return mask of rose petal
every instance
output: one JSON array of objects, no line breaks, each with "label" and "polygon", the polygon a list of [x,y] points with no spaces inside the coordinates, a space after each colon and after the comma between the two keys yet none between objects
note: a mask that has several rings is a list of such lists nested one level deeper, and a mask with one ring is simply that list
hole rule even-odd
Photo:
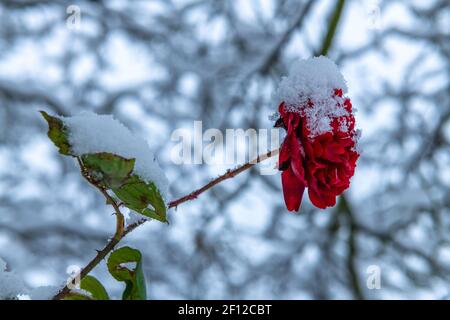
[{"label": "rose petal", "polygon": [[282,172],[281,177],[282,175],[282,182],[284,198],[286,206],[289,211],[298,211],[300,207],[305,186],[295,175],[290,168]]}]

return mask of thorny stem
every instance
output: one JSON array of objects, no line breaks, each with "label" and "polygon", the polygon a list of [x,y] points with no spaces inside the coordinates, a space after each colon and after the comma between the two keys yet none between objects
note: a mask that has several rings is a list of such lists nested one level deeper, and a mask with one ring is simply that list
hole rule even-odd
[{"label": "thorny stem", "polygon": [[[103,249],[97,251],[97,255],[80,271],[79,278],[81,280],[93,270],[115,247],[126,235],[147,221],[146,219],[142,219],[135,223],[128,225],[125,229],[124,217],[120,210],[120,206],[108,193],[106,189],[95,182],[86,170],[80,157],[76,157],[80,167],[82,176],[91,184],[99,190],[107,200],[107,203],[112,205],[115,211],[117,221],[116,224],[116,231],[114,235]],[[218,184],[239,174],[254,166],[256,164],[274,156],[279,153],[279,149],[275,149],[233,169],[227,170],[226,173],[212,180],[207,184],[183,197],[172,201],[168,203],[168,208],[176,207],[181,204],[195,199],[201,194]],[[70,288],[66,284],[53,298],[53,300],[60,300],[67,296],[70,292]]]},{"label": "thorny stem", "polygon": [[[112,238],[102,250],[97,251],[97,255],[81,270],[79,275],[79,279],[83,279],[87,275],[95,268],[120,241],[124,237],[125,231],[125,220],[123,215],[120,210],[120,205],[110,196],[105,188],[92,179],[92,178],[88,173],[84,166],[81,158],[77,156],[77,160],[81,170],[81,174],[85,179],[102,193],[106,200],[108,204],[112,205],[115,211],[116,219],[116,230]],[[70,293],[70,289],[66,284],[53,298],[53,300],[58,300],[62,299]]]},{"label": "thorny stem", "polygon": [[106,200],[108,204],[112,205],[115,211],[116,219],[116,231],[112,239],[121,239],[124,231],[124,227],[125,223],[124,217],[120,210],[121,203],[118,203],[110,196],[105,188],[97,183],[89,174],[85,168],[81,158],[77,157],[78,164],[79,164],[82,176],[91,184],[95,187],[102,193]]}]

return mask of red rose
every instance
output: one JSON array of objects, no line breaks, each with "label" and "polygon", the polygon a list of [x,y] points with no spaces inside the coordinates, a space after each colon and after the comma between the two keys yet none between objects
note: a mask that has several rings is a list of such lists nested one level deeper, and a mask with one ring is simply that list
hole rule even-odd
[{"label": "red rose", "polygon": [[[337,89],[330,95],[335,101],[335,110],[331,116],[320,119],[314,118],[316,127],[312,128],[311,121],[311,115],[317,115],[317,110],[314,110],[314,103],[309,100],[305,105],[298,108],[287,108],[284,102],[280,104],[279,109],[280,117],[275,125],[283,127],[288,131],[286,137],[282,145],[279,156],[279,168],[282,172],[282,183],[285,202],[289,211],[299,211],[304,190],[307,186],[310,200],[317,208],[324,208],[336,205],[336,197],[349,187],[350,179],[353,175],[359,154],[355,149],[356,141],[355,121],[350,100],[342,98],[342,89]],[[317,123],[322,125],[322,130],[317,130]]]}]

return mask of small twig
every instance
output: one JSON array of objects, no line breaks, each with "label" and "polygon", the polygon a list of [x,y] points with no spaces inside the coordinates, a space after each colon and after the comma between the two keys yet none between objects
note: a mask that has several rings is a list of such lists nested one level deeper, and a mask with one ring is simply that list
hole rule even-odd
[{"label": "small twig", "polygon": [[[82,279],[100,263],[126,235],[147,221],[146,219],[142,219],[135,223],[131,224],[124,228],[124,220],[123,215],[120,211],[119,204],[108,194],[106,189],[100,186],[90,177],[85,169],[81,159],[77,158],[81,171],[82,176],[90,183],[96,187],[104,196],[107,200],[114,208],[116,212],[117,222],[116,231],[113,237],[103,249],[97,252],[97,255],[80,271],[80,280]],[[223,181],[231,178],[243,172],[258,163],[278,154],[280,149],[275,149],[231,170],[229,170],[224,174],[214,179],[202,187],[181,198],[172,201],[168,203],[168,208],[176,207],[185,202],[196,199],[201,194]],[[53,300],[59,300],[64,298],[71,290],[66,286],[57,293],[53,298]]]},{"label": "small twig", "polygon": [[279,150],[280,149],[276,149],[265,154],[259,156],[255,159],[240,166],[232,170],[227,170],[227,172],[211,181],[202,187],[194,191],[187,195],[175,200],[168,203],[168,208],[176,207],[180,204],[190,200],[196,199],[200,194],[204,192],[223,181],[233,177],[239,174],[248,169],[254,165],[269,158],[278,154]]}]

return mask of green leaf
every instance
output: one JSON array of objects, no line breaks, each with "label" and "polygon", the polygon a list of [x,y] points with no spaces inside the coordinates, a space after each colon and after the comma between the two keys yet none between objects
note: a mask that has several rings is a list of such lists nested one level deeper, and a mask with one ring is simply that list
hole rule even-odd
[{"label": "green leaf", "polygon": [[105,289],[98,279],[92,276],[86,275],[81,281],[80,285],[80,289],[81,289],[90,294],[91,295],[84,294],[80,292],[71,292],[67,294],[64,298],[64,300],[109,300],[109,297]]},{"label": "green leaf", "polygon": [[86,154],[82,156],[83,164],[93,178],[97,180],[97,182],[111,189],[121,187],[130,176],[134,168],[135,159],[127,159],[111,153],[107,153]]},{"label": "green leaf", "polygon": [[92,276],[86,275],[82,280],[80,284],[80,288],[90,293],[91,293],[93,299],[96,300],[109,300],[109,296],[106,290],[99,280]]},{"label": "green leaf", "polygon": [[72,155],[70,151],[71,146],[70,146],[67,135],[67,131],[62,120],[56,117],[51,116],[44,111],[39,111],[48,124],[49,129],[47,134],[50,139],[55,145],[59,149],[59,153],[66,155]]},{"label": "green leaf", "polygon": [[145,182],[135,175],[134,175],[128,179],[126,183],[119,188],[112,189],[113,191],[118,198],[123,202],[125,206],[143,215],[163,222],[167,222],[166,213],[166,205],[156,185],[152,182]]},{"label": "green leaf", "polygon": [[[125,282],[126,286],[122,296],[122,300],[146,300],[146,287],[145,280],[142,268],[142,256],[139,250],[133,249],[129,247],[123,247],[112,252],[108,259],[107,264],[110,273],[117,281]],[[137,263],[133,270],[131,270],[124,265],[128,263]]]}]

